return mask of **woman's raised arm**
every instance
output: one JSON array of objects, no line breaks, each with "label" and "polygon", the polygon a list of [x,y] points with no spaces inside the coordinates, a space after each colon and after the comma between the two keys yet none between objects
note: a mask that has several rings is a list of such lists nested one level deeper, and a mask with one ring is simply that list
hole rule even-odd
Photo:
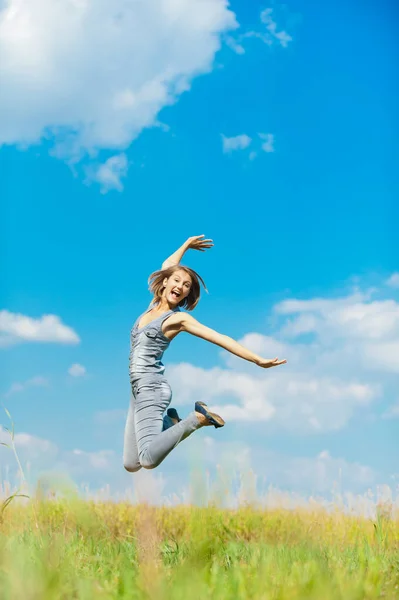
[{"label": "woman's raised arm", "polygon": [[205,251],[205,249],[210,248],[214,245],[212,240],[208,239],[204,240],[204,235],[198,236],[193,236],[187,239],[185,243],[162,263],[162,270],[179,264],[186,251],[191,248],[197,250],[201,251]]},{"label": "woman's raised arm", "polygon": [[277,358],[271,359],[267,359],[260,357],[243,346],[230,337],[216,331],[201,324],[190,315],[186,313],[179,314],[180,326],[180,331],[184,331],[208,341],[225,349],[235,355],[259,366],[263,368],[268,368],[287,363],[286,359],[280,360]]}]

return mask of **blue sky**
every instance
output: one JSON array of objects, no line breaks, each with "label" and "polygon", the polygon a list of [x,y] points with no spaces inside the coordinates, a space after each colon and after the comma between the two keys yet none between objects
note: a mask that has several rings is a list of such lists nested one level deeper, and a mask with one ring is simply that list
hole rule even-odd
[{"label": "blue sky", "polygon": [[[84,39],[73,20],[65,22],[65,33],[39,40],[37,22],[38,0],[28,10],[32,29],[18,53],[20,17],[9,20],[0,43],[9,87],[0,105],[0,116],[3,275],[1,333],[3,362],[0,393],[15,422],[23,457],[30,457],[39,470],[65,467],[78,482],[86,481],[95,487],[109,482],[119,490],[136,483],[122,468],[121,458],[124,415],[129,402],[128,359],[130,326],[148,304],[147,276],[190,235],[207,234],[216,244],[207,254],[191,252],[183,261],[203,275],[209,290],[194,313],[198,320],[255,348],[287,351],[288,364],[270,373],[226,356],[219,348],[184,334],[174,341],[164,358],[180,412],[188,412],[198,393],[223,409],[230,423],[221,431],[204,431],[174,452],[160,468],[168,493],[188,481],[193,456],[201,450],[205,467],[211,470],[222,456],[242,456],[267,481],[285,489],[327,493],[340,471],[347,473],[347,486],[356,491],[381,483],[396,486],[399,398],[395,384],[399,370],[398,191],[398,153],[397,84],[394,76],[399,47],[394,37],[395,10],[392,2],[338,2],[327,7],[311,1],[291,2],[287,5],[212,1],[207,9],[191,0],[193,18],[184,10],[172,21],[158,19],[161,2],[129,16],[121,13],[117,45],[96,45],[95,17],[106,32],[119,4],[96,15],[94,5],[81,19],[88,24]],[[148,25],[148,35],[130,42],[124,19]],[[179,74],[166,79],[167,96],[152,86],[165,65]],[[70,331],[63,334],[55,323],[43,333],[41,319],[52,314]],[[55,24],[58,16],[49,0],[42,5]],[[67,372],[74,363],[85,367],[82,375]],[[14,1],[3,4],[0,20],[5,19]],[[259,403],[253,408],[247,390],[252,387]],[[190,372],[191,388],[182,390],[185,373]],[[225,385],[226,377],[237,382],[237,393]],[[66,50],[69,39],[77,40],[77,50]]]}]

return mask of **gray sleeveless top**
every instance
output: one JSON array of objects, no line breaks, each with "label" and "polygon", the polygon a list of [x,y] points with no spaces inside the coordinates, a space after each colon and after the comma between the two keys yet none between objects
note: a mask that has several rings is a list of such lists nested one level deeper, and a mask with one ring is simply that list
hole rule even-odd
[{"label": "gray sleeveless top", "polygon": [[161,361],[164,353],[171,341],[162,333],[162,323],[169,317],[176,312],[180,312],[179,308],[172,309],[161,315],[143,327],[137,328],[142,316],[150,311],[154,307],[152,306],[138,317],[131,330],[130,339],[129,372],[131,382],[132,382],[144,376],[153,374],[158,375],[162,375],[166,369]]}]

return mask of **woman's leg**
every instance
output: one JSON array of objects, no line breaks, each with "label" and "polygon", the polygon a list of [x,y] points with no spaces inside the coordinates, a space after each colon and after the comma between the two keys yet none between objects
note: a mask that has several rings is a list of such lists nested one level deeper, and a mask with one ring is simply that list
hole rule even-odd
[{"label": "woman's leg", "polygon": [[124,440],[123,463],[125,469],[130,472],[136,472],[142,468],[139,459],[138,451],[135,428],[134,404],[135,400],[132,394],[125,427]]},{"label": "woman's leg", "polygon": [[163,420],[163,431],[164,431],[175,425],[175,423],[172,419],[172,418],[167,415],[164,415]]},{"label": "woman's leg", "polygon": [[147,469],[155,468],[160,464],[177,444],[187,437],[201,426],[195,413],[191,413],[187,418],[163,431],[163,415],[170,403],[172,394],[170,386],[165,380],[159,381],[154,380],[138,386],[135,396],[134,408],[135,412],[136,435],[140,465]]},{"label": "woman's leg", "polygon": [[168,409],[166,413],[163,418],[163,430],[165,430],[173,426],[177,423],[181,421],[176,409],[174,408],[168,408]]}]

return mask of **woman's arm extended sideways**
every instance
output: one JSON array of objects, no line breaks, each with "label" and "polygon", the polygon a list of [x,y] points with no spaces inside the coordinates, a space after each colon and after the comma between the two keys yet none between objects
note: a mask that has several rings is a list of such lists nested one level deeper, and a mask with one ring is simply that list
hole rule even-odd
[{"label": "woman's arm extended sideways", "polygon": [[278,360],[278,358],[270,359],[263,358],[254,353],[243,346],[230,337],[216,331],[201,324],[190,315],[186,313],[180,313],[180,331],[184,331],[208,341],[225,349],[235,355],[259,366],[263,368],[268,368],[285,364],[287,360]]}]

